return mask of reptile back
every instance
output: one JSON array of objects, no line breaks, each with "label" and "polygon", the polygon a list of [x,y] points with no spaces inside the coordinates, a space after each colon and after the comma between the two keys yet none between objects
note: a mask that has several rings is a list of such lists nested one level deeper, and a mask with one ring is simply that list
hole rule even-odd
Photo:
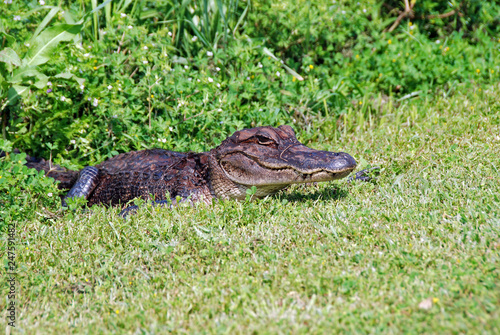
[{"label": "reptile back", "polygon": [[185,198],[191,195],[193,201],[200,201],[202,195],[206,202],[212,198],[208,184],[207,156],[203,153],[182,153],[159,149],[152,149],[126,153],[114,157],[96,166],[99,170],[99,183],[89,197],[89,205],[102,203],[112,205],[123,204],[135,198],[140,197],[147,199],[164,200],[178,196]]}]

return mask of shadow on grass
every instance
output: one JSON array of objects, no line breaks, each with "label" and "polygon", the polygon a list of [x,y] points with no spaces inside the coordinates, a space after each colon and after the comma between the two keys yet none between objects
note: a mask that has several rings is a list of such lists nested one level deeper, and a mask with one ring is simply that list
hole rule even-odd
[{"label": "shadow on grass", "polygon": [[285,199],[290,202],[303,202],[311,200],[312,201],[320,200],[331,201],[339,200],[347,197],[348,191],[344,189],[336,187],[331,187],[326,189],[318,190],[313,187],[308,187],[304,186],[293,190],[292,193],[281,193],[274,197],[281,199]]}]

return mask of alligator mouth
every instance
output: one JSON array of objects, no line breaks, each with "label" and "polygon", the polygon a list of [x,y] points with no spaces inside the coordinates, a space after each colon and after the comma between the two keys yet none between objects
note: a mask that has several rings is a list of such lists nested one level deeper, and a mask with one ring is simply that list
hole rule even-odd
[{"label": "alligator mouth", "polygon": [[[330,181],[343,178],[347,176],[353,171],[356,166],[354,158],[345,153],[335,153],[323,151],[316,151],[318,159],[311,155],[303,156],[299,159],[292,157],[280,157],[280,159],[271,159],[264,161],[252,155],[242,152],[234,153],[223,158],[219,162],[222,169],[228,178],[234,182],[241,185],[258,186],[286,185],[293,184]],[[310,153],[315,151],[308,148]]]},{"label": "alligator mouth", "polygon": [[[353,157],[344,152],[336,153],[325,151],[319,151],[300,145],[295,146],[302,150],[302,156],[292,152],[292,154],[284,157],[280,155],[280,161],[266,161],[245,153],[242,153],[257,164],[269,170],[293,170],[297,176],[291,183],[303,183],[312,182],[329,181],[343,178],[347,176],[356,168],[357,164]],[[295,157],[302,157],[298,159]]]},{"label": "alligator mouth", "polygon": [[341,179],[348,176],[354,169],[355,168],[347,168],[343,170],[339,170],[334,172],[325,170],[316,171],[311,173],[304,173],[297,170],[294,170],[298,175],[296,183],[303,183],[314,182],[329,181],[334,180]]}]

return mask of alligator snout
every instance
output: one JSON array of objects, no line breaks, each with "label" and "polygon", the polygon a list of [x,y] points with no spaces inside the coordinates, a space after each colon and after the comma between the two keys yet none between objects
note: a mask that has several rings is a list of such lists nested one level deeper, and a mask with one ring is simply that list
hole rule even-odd
[{"label": "alligator snout", "polygon": [[[280,168],[292,168],[297,171],[304,174],[310,174],[322,171],[334,174],[353,171],[357,164],[354,158],[350,155],[344,152],[331,152],[312,149],[302,144],[297,144],[280,154],[281,161]],[[262,162],[264,166],[267,163]]]},{"label": "alligator snout", "polygon": [[336,157],[332,160],[330,162],[328,168],[328,170],[332,171],[344,171],[348,170],[352,171],[357,165],[356,161],[355,160],[352,156],[348,154],[343,152],[338,152],[340,153],[336,153]]}]

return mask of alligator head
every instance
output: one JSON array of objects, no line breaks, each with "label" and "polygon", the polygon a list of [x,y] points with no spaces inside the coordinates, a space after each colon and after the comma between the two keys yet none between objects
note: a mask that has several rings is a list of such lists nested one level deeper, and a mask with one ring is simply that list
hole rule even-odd
[{"label": "alligator head", "polygon": [[211,175],[211,184],[217,197],[242,199],[246,198],[246,190],[256,185],[257,191],[255,196],[262,197],[274,193],[290,184],[329,181],[346,177],[356,166],[356,162],[350,154],[315,150],[307,147],[298,141],[292,128],[286,125],[282,125],[277,128],[266,126],[238,131],[222,142],[220,146],[210,151],[209,160]]}]

